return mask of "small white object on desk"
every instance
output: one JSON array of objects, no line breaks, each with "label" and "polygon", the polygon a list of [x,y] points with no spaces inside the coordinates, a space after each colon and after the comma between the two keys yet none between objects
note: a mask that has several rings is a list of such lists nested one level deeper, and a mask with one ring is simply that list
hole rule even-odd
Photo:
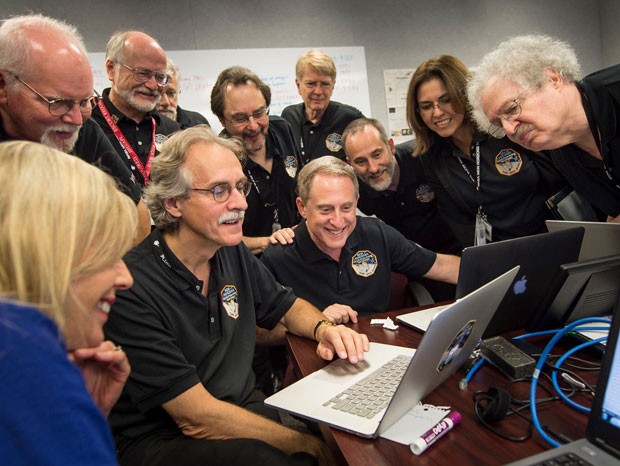
[{"label": "small white object on desk", "polygon": [[390,330],[396,330],[400,327],[399,326],[395,324],[393,320],[389,317],[388,317],[384,319],[377,319],[379,318],[371,319],[371,325],[379,325],[383,326],[383,328]]}]

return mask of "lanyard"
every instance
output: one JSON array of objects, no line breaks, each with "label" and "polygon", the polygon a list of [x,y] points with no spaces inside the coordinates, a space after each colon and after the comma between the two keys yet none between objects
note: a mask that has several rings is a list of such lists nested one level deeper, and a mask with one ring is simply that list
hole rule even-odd
[{"label": "lanyard", "polygon": [[476,173],[476,181],[473,177],[468,169],[463,162],[460,157],[457,157],[463,169],[470,179],[476,188],[476,191],[479,192],[480,190],[480,179],[481,181],[480,172],[480,149],[478,141],[475,146]]},{"label": "lanyard", "polygon": [[112,118],[102,99],[99,99],[98,106],[106,122],[114,134],[121,146],[128,160],[130,159],[139,172],[144,180],[144,186],[148,184],[151,168],[152,161],[154,157],[156,145],[155,142],[155,137],[156,125],[154,117],[151,116],[152,128],[151,148],[150,149],[147,158],[146,165],[143,165],[141,160],[116,123]]},{"label": "lanyard", "polygon": [[603,167],[605,173],[610,182],[620,191],[620,184],[616,178],[615,178],[611,168],[606,162],[602,144],[600,137],[600,131],[597,126],[595,131],[592,133],[600,153]]},{"label": "lanyard", "polygon": [[[264,207],[273,207],[274,209],[273,211],[274,223],[279,223],[279,214],[277,204],[277,193],[274,188],[274,202],[272,203],[267,202],[267,200],[264,200]],[[262,200],[260,191],[250,169],[246,168],[248,176],[250,180],[260,199]],[[273,181],[273,177],[271,177],[271,181]]]}]

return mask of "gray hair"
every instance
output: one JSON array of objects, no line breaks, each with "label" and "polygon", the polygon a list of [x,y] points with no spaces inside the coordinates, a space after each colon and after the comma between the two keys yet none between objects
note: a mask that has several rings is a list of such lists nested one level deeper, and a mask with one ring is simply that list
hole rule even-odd
[{"label": "gray hair", "polygon": [[2,21],[0,28],[0,70],[7,70],[27,80],[32,77],[34,64],[31,56],[32,44],[30,34],[34,30],[44,31],[49,35],[54,34],[64,37],[69,42],[77,46],[86,56],[87,52],[81,35],[75,27],[63,21],[39,14],[16,16]]},{"label": "gray hair", "polygon": [[109,40],[106,46],[106,52],[105,59],[114,62],[120,62],[124,61],[124,51],[125,41],[127,34],[132,31],[124,30],[126,31],[118,31],[113,34]]},{"label": "gray hair", "polygon": [[219,145],[233,152],[243,164],[245,157],[245,151],[240,140],[236,138],[225,139],[216,135],[208,125],[199,125],[174,133],[163,145],[161,152],[153,161],[150,181],[144,190],[145,203],[149,209],[156,227],[161,231],[173,231],[179,228],[180,219],[171,215],[164,206],[164,200],[173,198],[188,198],[193,181],[192,176],[185,166],[186,157],[189,150],[193,145],[200,143]]},{"label": "gray hair", "polygon": [[507,79],[520,85],[525,90],[541,88],[545,81],[545,69],[551,68],[559,73],[568,82],[573,82],[581,79],[581,69],[575,51],[568,43],[546,35],[537,34],[514,37],[503,42],[493,51],[485,55],[468,82],[467,91],[470,104],[472,108],[472,115],[477,125],[484,130],[488,129],[491,123],[482,110],[481,103],[481,97],[488,83],[492,78],[499,77]]},{"label": "gray hair", "polygon": [[359,118],[354,120],[347,125],[342,135],[342,145],[348,158],[349,156],[346,145],[348,138],[360,131],[363,131],[366,127],[370,126],[376,129],[379,135],[381,142],[387,146],[389,146],[389,138],[382,124],[377,120],[373,118]]},{"label": "gray hair", "polygon": [[350,165],[338,158],[333,156],[324,156],[313,160],[306,164],[299,173],[297,181],[298,187],[298,194],[304,204],[308,202],[312,182],[315,177],[321,173],[330,175],[347,177],[352,181],[356,196],[359,194],[359,183],[356,175],[353,169]]},{"label": "gray hair", "polygon": [[167,60],[167,74],[169,75],[176,80],[176,82],[180,84],[180,69],[178,65],[176,65],[172,59],[168,57]]}]

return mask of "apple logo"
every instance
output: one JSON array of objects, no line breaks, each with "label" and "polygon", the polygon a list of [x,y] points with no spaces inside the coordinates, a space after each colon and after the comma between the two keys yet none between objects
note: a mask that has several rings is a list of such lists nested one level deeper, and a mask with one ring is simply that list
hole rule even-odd
[{"label": "apple logo", "polygon": [[527,279],[525,275],[523,275],[520,280],[516,281],[513,288],[515,296],[516,295],[517,295],[525,293],[526,289],[526,287]]}]

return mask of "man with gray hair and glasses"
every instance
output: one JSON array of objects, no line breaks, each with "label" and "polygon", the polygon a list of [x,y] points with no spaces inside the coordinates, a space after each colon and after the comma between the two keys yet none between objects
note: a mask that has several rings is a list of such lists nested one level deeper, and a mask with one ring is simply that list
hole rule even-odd
[{"label": "man with gray hair and glasses", "polygon": [[281,324],[290,332],[318,341],[317,352],[323,359],[346,358],[352,363],[361,362],[369,348],[368,338],[342,325],[336,326],[325,320],[320,311],[277,282],[272,275],[242,243],[242,226],[251,184],[244,172],[238,155],[244,152],[238,140],[218,138],[207,126],[201,125],[178,132],[172,136],[154,162],[152,178],[145,191],[145,198],[157,227],[150,236],[123,258],[135,279],[131,290],[119,292],[105,329],[107,335],[124,348],[132,365],[132,375],[110,417],[118,448],[120,465],[161,464],[188,465],[295,465],[314,464],[312,455],[323,465],[330,464],[327,446],[315,437],[292,430],[280,424],[278,413],[264,405],[265,396],[256,388],[252,365],[256,326],[271,329]]},{"label": "man with gray hair and glasses", "polygon": [[582,195],[597,209],[602,219],[606,217],[608,221],[620,222],[620,64],[600,70],[581,79],[581,70],[574,49],[563,41],[544,35],[526,35],[512,38],[500,44],[496,49],[485,56],[468,84],[468,96],[473,109],[473,115],[480,128],[500,137],[505,134],[513,141],[531,150],[548,151],[558,169],[577,192]]},{"label": "man with gray hair and glasses", "polygon": [[79,157],[87,162],[98,166],[116,179],[121,189],[136,202],[140,219],[138,239],[144,238],[150,230],[150,220],[148,212],[140,197],[140,189],[131,174],[98,125],[90,117],[95,99],[92,70],[82,38],[74,27],[62,21],[41,15],[32,14],[14,17],[3,21],[0,27],[0,141],[13,140],[24,140],[38,142]]},{"label": "man with gray hair and glasses", "polygon": [[143,186],[148,184],[152,160],[158,153],[170,134],[180,129],[178,124],[155,111],[165,86],[170,78],[166,71],[167,59],[165,52],[155,39],[140,31],[121,31],[112,35],[106,47],[106,71],[112,86],[103,91],[102,97],[93,111],[93,117],[100,125],[115,148],[132,172],[139,184]]}]

